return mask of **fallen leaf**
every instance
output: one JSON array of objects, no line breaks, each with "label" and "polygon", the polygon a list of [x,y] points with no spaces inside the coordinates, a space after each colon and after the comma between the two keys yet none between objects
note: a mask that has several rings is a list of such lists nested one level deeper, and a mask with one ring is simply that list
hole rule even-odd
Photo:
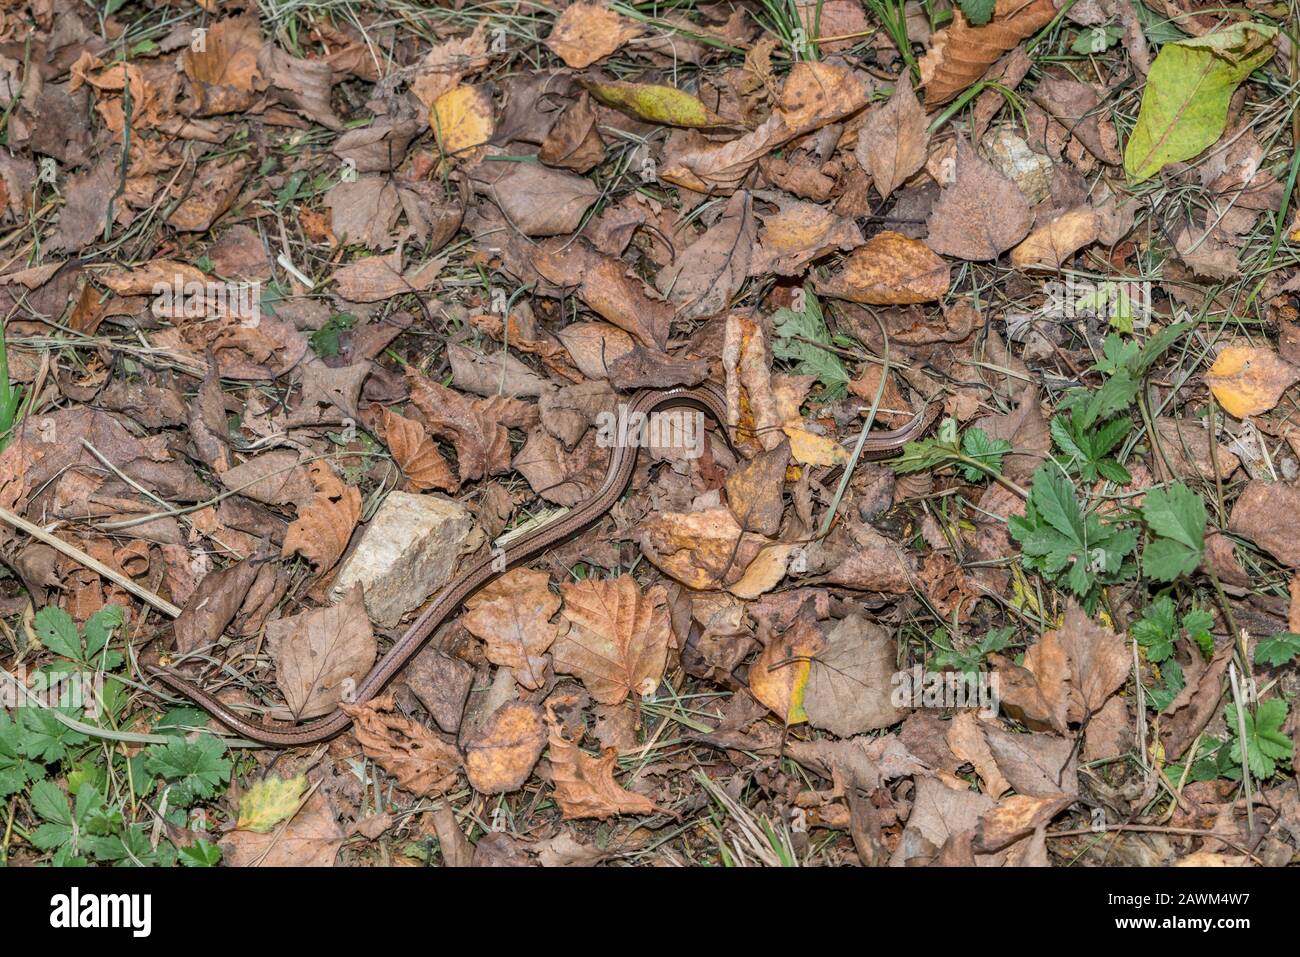
[{"label": "fallen leaf", "polygon": [[410,487],[418,491],[436,488],[451,492],[457,491],[460,484],[451,471],[449,466],[424,428],[417,422],[385,409],[383,419],[384,439],[390,450],[396,463],[408,480]]},{"label": "fallen leaf", "polygon": [[875,305],[900,305],[926,302],[942,298],[950,288],[949,266],[923,243],[891,231],[883,231],[870,239],[846,259],[840,269],[827,280],[814,280],[817,293],[834,298]]},{"label": "fallen leaf", "polygon": [[466,774],[472,786],[482,794],[503,794],[518,790],[528,777],[546,745],[548,737],[541,710],[534,705],[516,702],[505,704],[494,712],[482,727],[464,740]]},{"label": "fallen leaf", "polygon": [[886,199],[906,180],[921,169],[926,159],[930,136],[925,115],[912,87],[910,72],[904,71],[890,99],[884,104],[870,110],[858,135],[855,155],[862,168],[872,176],[873,183],[881,196]]},{"label": "fallen leaf", "polygon": [[[749,689],[754,698],[769,708],[789,726],[806,721],[805,698],[812,669],[812,660],[827,648],[827,640],[816,622],[800,616],[793,625],[777,634],[770,635],[762,652],[749,670]],[[834,706],[828,703],[825,713],[829,714]]]},{"label": "fallen leaf", "polygon": [[571,623],[568,632],[554,641],[551,652],[556,672],[577,676],[596,700],[604,704],[619,704],[630,694],[652,694],[662,678],[671,632],[664,589],[658,585],[643,594],[630,574],[610,581],[588,580],[560,585],[564,604],[561,615]]},{"label": "fallen leaf", "polygon": [[658,809],[650,799],[620,787],[613,777],[618,758],[615,748],[606,749],[599,759],[584,753],[576,742],[564,737],[562,722],[555,715],[553,702],[546,702],[546,721],[549,727],[549,756],[555,800],[565,820],[584,818],[608,818],[623,814],[652,814]]},{"label": "fallen leaf", "polygon": [[287,529],[281,551],[284,558],[299,554],[313,564],[320,575],[329,571],[341,557],[361,516],[362,499],[358,488],[344,485],[327,462],[317,461],[307,467],[316,491],[313,499]]},{"label": "fallen leaf", "polygon": [[931,110],[949,101],[977,80],[1005,53],[1047,24],[1056,16],[1057,10],[1052,0],[996,0],[992,20],[981,26],[972,26],[960,10],[954,10],[952,24],[933,34],[930,49],[920,61],[920,72],[927,108]]},{"label": "fallen leaf", "polygon": [[615,52],[629,40],[639,35],[641,30],[634,22],[599,3],[577,2],[567,7],[559,16],[546,42],[547,47],[560,56],[569,67],[582,69]]},{"label": "fallen leaf", "polygon": [[1285,391],[1300,379],[1300,370],[1279,357],[1272,349],[1245,345],[1230,345],[1221,351],[1205,377],[1216,399],[1230,415],[1242,418],[1267,412],[1275,406]]},{"label": "fallen leaf", "polygon": [[287,826],[263,833],[247,830],[231,830],[221,841],[224,865],[232,867],[332,867],[346,836],[338,822],[337,813],[327,796],[317,790],[304,804]]},{"label": "fallen leaf", "polygon": [[369,671],[376,658],[377,644],[364,605],[360,586],[355,586],[337,605],[314,609],[266,623],[267,650],[276,664],[276,683],[285,698],[287,710],[275,716],[291,720],[303,720],[328,714],[345,701]]},{"label": "fallen leaf", "polygon": [[897,642],[885,629],[855,613],[837,622],[827,635],[825,649],[813,658],[803,696],[803,706],[809,725],[829,731],[841,738],[891,726],[902,720],[906,713],[892,703],[893,686],[891,679],[896,671]]},{"label": "fallen leaf", "polygon": [[486,585],[466,603],[467,612],[461,620],[466,629],[486,643],[486,654],[491,663],[511,669],[515,678],[523,687],[533,690],[540,688],[545,680],[547,665],[546,653],[559,635],[559,625],[551,620],[562,604],[560,598],[549,590],[549,576],[543,572],[518,567]]},{"label": "fallen leaf", "polygon": [[1019,269],[1038,267],[1059,268],[1074,254],[1097,239],[1099,230],[1100,218],[1096,211],[1088,208],[1077,208],[1065,212],[1030,233],[1010,254],[1012,265]]},{"label": "fallen leaf", "polygon": [[1219,139],[1225,129],[1230,99],[1241,82],[1273,56],[1277,28],[1271,25],[1240,21],[1211,34],[1163,44],[1148,74],[1138,118],[1124,151],[1124,168],[1130,183],[1139,183],[1158,173],[1166,164],[1193,157]]},{"label": "fallen leaf", "polygon": [[301,775],[288,779],[272,775],[267,775],[254,783],[241,796],[239,802],[239,812],[236,829],[264,834],[295,813],[298,809],[307,784],[306,775]]},{"label": "fallen leaf", "polygon": [[583,80],[581,85],[594,98],[606,106],[621,110],[650,123],[689,128],[711,128],[730,125],[693,95],[666,85],[617,81],[602,82]]},{"label": "fallen leaf", "polygon": [[[1023,239],[1031,225],[1030,204],[1014,182],[987,163],[963,139],[958,139],[955,166],[955,179],[952,185],[944,188],[927,221],[928,233],[926,244],[936,252],[968,260],[980,261],[993,259]],[[1050,0],[1035,0],[1051,7]]]},{"label": "fallen leaf", "polygon": [[460,85],[438,97],[429,112],[429,122],[443,156],[451,158],[488,142],[494,130],[494,110],[490,94],[485,86]]},{"label": "fallen leaf", "polygon": [[456,749],[415,721],[390,713],[395,708],[392,693],[357,705],[342,704],[341,708],[353,719],[353,731],[365,754],[392,775],[402,789],[420,797],[438,797],[456,785],[462,758]]}]

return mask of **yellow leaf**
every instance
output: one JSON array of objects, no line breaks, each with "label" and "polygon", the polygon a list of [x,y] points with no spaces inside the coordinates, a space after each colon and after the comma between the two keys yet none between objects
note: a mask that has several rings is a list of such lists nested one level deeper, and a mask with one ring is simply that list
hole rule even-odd
[{"label": "yellow leaf", "polygon": [[429,115],[429,123],[444,155],[452,156],[487,142],[494,130],[493,107],[490,95],[484,87],[460,85],[439,97],[434,103]]},{"label": "yellow leaf", "polygon": [[290,779],[268,776],[257,782],[240,798],[237,828],[241,830],[265,833],[294,814],[298,808],[307,782],[304,774]]},{"label": "yellow leaf", "polygon": [[585,81],[583,85],[593,97],[605,105],[631,114],[645,121],[678,127],[705,128],[730,125],[694,96],[669,86],[616,81],[604,83]]},{"label": "yellow leaf", "polygon": [[1217,400],[1230,415],[1241,418],[1265,412],[1273,408],[1287,388],[1300,379],[1300,371],[1269,349],[1235,345],[1224,348],[1205,377]]},{"label": "yellow leaf", "polygon": [[783,430],[790,440],[791,454],[794,460],[804,465],[825,466],[845,465],[850,457],[845,449],[829,437],[816,435],[796,426],[786,425]]}]

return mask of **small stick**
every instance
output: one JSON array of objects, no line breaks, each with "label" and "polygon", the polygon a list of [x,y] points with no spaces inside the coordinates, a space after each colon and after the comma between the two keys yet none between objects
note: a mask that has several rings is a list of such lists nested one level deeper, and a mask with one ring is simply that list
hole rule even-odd
[{"label": "small stick", "polygon": [[22,531],[91,569],[101,576],[113,582],[132,594],[173,618],[178,617],[181,612],[180,608],[139,585],[126,576],[110,568],[74,546],[60,539],[49,532],[0,506],[0,520]]}]

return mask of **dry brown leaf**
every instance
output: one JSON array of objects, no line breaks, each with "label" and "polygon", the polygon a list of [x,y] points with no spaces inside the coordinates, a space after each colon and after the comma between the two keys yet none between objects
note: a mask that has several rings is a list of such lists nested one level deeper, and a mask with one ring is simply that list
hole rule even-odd
[{"label": "dry brown leaf", "polygon": [[607,748],[599,759],[583,752],[576,742],[565,737],[563,723],[556,717],[553,702],[549,700],[546,704],[546,720],[549,727],[549,756],[555,800],[566,820],[585,818],[608,818],[623,814],[651,814],[658,810],[650,799],[622,788],[614,780],[613,776],[618,758],[616,749]]},{"label": "dry brown leaf", "polygon": [[629,273],[625,264],[617,259],[601,254],[583,239],[567,239],[543,244],[533,253],[532,265],[545,280],[563,288],[577,287],[576,293],[594,312],[639,339],[645,346],[662,351],[666,348],[674,311],[671,304],[650,295],[644,283]]},{"label": "dry brown leaf", "polygon": [[[431,109],[439,97],[456,87],[466,75],[483,68],[489,63],[486,23],[484,19],[467,37],[452,37],[434,46],[421,61],[416,78],[411,83],[410,90],[427,109]],[[399,156],[405,151],[397,150]]]},{"label": "dry brown leaf", "polygon": [[338,604],[275,620],[266,625],[267,650],[276,664],[276,682],[286,701],[288,713],[276,713],[275,717],[290,720],[303,720],[328,714],[348,699],[375,662],[377,643],[364,607],[362,590],[359,585],[349,591]]},{"label": "dry brown leaf", "polygon": [[955,163],[955,181],[944,188],[927,221],[927,245],[938,253],[972,261],[992,260],[1024,238],[1032,222],[1029,202],[1013,181],[982,159],[964,139],[958,139]]},{"label": "dry brown leaf", "polygon": [[774,203],[780,208],[776,214],[757,213],[762,224],[759,230],[757,247],[749,266],[750,276],[766,276],[773,274],[795,276],[801,274],[808,263],[836,250],[850,251],[863,243],[862,231],[850,218],[837,215],[813,203],[792,201],[785,193],[764,191],[754,194],[765,201]]},{"label": "dry brown leaf", "polygon": [[547,671],[546,653],[559,634],[559,625],[551,620],[562,604],[560,598],[549,590],[549,576],[544,572],[518,568],[489,583],[466,603],[467,612],[461,620],[466,629],[486,643],[486,656],[496,665],[509,667],[520,684],[531,691],[542,687]]},{"label": "dry brown leaf", "polygon": [[1066,211],[1032,232],[1012,250],[1010,256],[1013,266],[1019,269],[1038,267],[1058,268],[1077,252],[1097,239],[1100,225],[1100,216],[1095,210],[1084,207]]},{"label": "dry brown leaf", "polygon": [[1300,568],[1300,490],[1294,483],[1254,480],[1248,483],[1232,507],[1227,530],[1246,539],[1275,557],[1287,568]]},{"label": "dry brown leaf", "polygon": [[406,477],[411,488],[420,491],[435,488],[450,492],[456,491],[460,484],[427,432],[419,423],[386,409],[383,418],[384,438],[396,463]]},{"label": "dry brown leaf", "polygon": [[209,27],[204,37],[204,48],[199,51],[187,46],[182,55],[182,64],[186,75],[193,85],[200,115],[212,115],[246,110],[256,102],[258,87],[263,83],[258,68],[258,58],[263,42],[258,19],[254,14],[217,21]]},{"label": "dry brown leaf", "polygon": [[991,853],[999,850],[1045,826],[1058,814],[1075,801],[1074,796],[1067,794],[1033,796],[1016,794],[1005,798],[994,808],[983,814],[976,830],[975,845],[977,850]]},{"label": "dry brown leaf", "polygon": [[600,3],[577,2],[568,7],[559,16],[545,44],[571,68],[582,69],[613,53],[629,40],[639,35],[641,31],[637,24]]},{"label": "dry brown leaf", "polygon": [[815,280],[815,291],[830,297],[875,305],[900,305],[921,303],[942,298],[949,291],[950,271],[946,262],[921,242],[891,231],[884,231],[874,236],[847,258],[840,269],[825,281]]},{"label": "dry brown leaf", "polygon": [[662,678],[671,632],[664,587],[657,585],[643,594],[630,574],[611,581],[588,580],[560,585],[564,603],[562,614],[570,623],[569,631],[550,647],[556,673],[576,675],[595,699],[604,704],[619,704],[630,694],[652,694]]},{"label": "dry brown leaf", "polygon": [[472,786],[482,794],[502,794],[518,790],[527,779],[547,743],[548,735],[541,711],[537,706],[520,702],[510,702],[498,708],[487,721],[464,741],[466,774]]},{"label": "dry brown leaf", "polygon": [[886,199],[906,180],[921,169],[926,159],[930,136],[925,115],[912,87],[910,73],[905,70],[895,88],[895,92],[886,103],[870,110],[858,135],[855,155],[860,165],[871,175],[877,191]]},{"label": "dry brown leaf", "polygon": [[996,800],[1010,789],[1010,783],[1004,778],[988,745],[983,732],[983,727],[974,713],[968,710],[962,710],[957,713],[949,724],[946,737],[947,745],[957,759],[971,764],[983,783],[985,793]]},{"label": "dry brown leaf", "polygon": [[684,319],[704,319],[724,311],[749,274],[756,231],[751,195],[741,189],[732,195],[718,221],[679,255],[676,262],[660,272],[656,280],[657,288],[678,307],[678,317]]},{"label": "dry brown leaf", "polygon": [[337,285],[338,295],[350,301],[362,303],[377,302],[408,293],[418,293],[428,288],[437,278],[443,263],[442,259],[434,259],[422,266],[410,268],[406,273],[402,273],[402,254],[400,246],[387,255],[366,257],[336,270],[332,277]]},{"label": "dry brown leaf", "polygon": [[896,641],[884,628],[860,615],[852,614],[836,623],[826,636],[824,649],[813,658],[803,696],[803,706],[809,724],[844,738],[897,724],[906,715],[906,711],[894,705],[892,676],[896,673]]},{"label": "dry brown leaf", "polygon": [[537,423],[536,407],[519,400],[497,396],[485,399],[471,399],[426,377],[413,368],[407,368],[407,380],[412,404],[420,411],[428,431],[452,444],[456,448],[458,474],[462,482],[507,473],[511,468],[511,450],[508,427],[525,428]]},{"label": "dry brown leaf", "polygon": [[980,78],[1002,55],[1051,21],[1057,13],[1053,0],[997,0],[993,18],[983,26],[973,27],[959,10],[953,10],[953,23],[933,35],[930,49],[921,60],[920,69],[927,109],[931,110],[947,102]]},{"label": "dry brown leaf", "polygon": [[396,779],[399,786],[417,796],[438,797],[456,785],[461,758],[457,750],[417,722],[389,713],[395,708],[392,693],[357,705],[341,705],[342,710],[353,718],[353,732],[368,757],[375,761]]},{"label": "dry brown leaf", "polygon": [[831,63],[798,61],[790,71],[771,116],[753,131],[722,145],[696,140],[682,152],[667,157],[659,175],[661,180],[702,193],[730,193],[740,186],[759,159],[792,139],[840,119],[861,109],[867,102],[866,86],[850,68]]},{"label": "dry brown leaf", "polygon": [[1228,413],[1238,418],[1260,414],[1273,408],[1287,389],[1300,379],[1300,370],[1279,357],[1273,349],[1244,345],[1230,345],[1220,353],[1205,377],[1216,399]]},{"label": "dry brown leaf", "polygon": [[320,575],[332,569],[342,555],[361,516],[362,499],[359,488],[344,485],[327,462],[317,460],[307,468],[316,491],[312,501],[300,512],[299,516],[287,529],[281,551],[284,558],[298,553],[313,564]]}]

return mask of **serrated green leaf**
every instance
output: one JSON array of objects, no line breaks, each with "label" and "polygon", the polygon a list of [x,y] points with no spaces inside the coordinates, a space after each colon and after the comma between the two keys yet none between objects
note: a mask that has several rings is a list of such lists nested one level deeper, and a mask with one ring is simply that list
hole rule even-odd
[{"label": "serrated green leaf", "polygon": [[174,738],[164,745],[151,745],[145,767],[149,773],[161,776],[172,785],[169,796],[170,804],[185,808],[200,799],[212,797],[219,786],[229,779],[232,766],[231,761],[224,756],[226,745],[210,734],[202,734],[192,741]]},{"label": "serrated green leaf", "polygon": [[45,648],[54,653],[73,660],[81,660],[83,655],[82,647],[74,621],[66,611],[56,606],[51,606],[43,609],[34,616],[33,628],[38,639]]},{"label": "serrated green leaf", "polygon": [[996,0],[959,0],[962,13],[972,26],[982,26],[988,23],[992,17],[996,6]]},{"label": "serrated green leaf", "polygon": [[1167,596],[1162,596],[1145,607],[1140,619],[1132,625],[1130,632],[1135,641],[1146,650],[1147,660],[1156,663],[1164,661],[1172,655],[1176,633],[1175,608],[1172,599]]},{"label": "serrated green leaf", "polygon": [[1300,656],[1300,635],[1288,632],[1277,634],[1269,638],[1261,640],[1257,643],[1254,653],[1254,661],[1256,665],[1265,664],[1271,667],[1280,667]]},{"label": "serrated green leaf", "polygon": [[[1258,703],[1254,716],[1247,710],[1244,715],[1247,760],[1252,773],[1258,780],[1265,780],[1273,776],[1277,769],[1277,762],[1287,760],[1293,752],[1292,741],[1280,731],[1285,722],[1288,709],[1286,703],[1277,697]],[[1235,706],[1230,703],[1225,710],[1224,719],[1230,729],[1237,732],[1239,724]],[[1233,745],[1231,753],[1234,762],[1241,763],[1241,739],[1238,735]]]}]

